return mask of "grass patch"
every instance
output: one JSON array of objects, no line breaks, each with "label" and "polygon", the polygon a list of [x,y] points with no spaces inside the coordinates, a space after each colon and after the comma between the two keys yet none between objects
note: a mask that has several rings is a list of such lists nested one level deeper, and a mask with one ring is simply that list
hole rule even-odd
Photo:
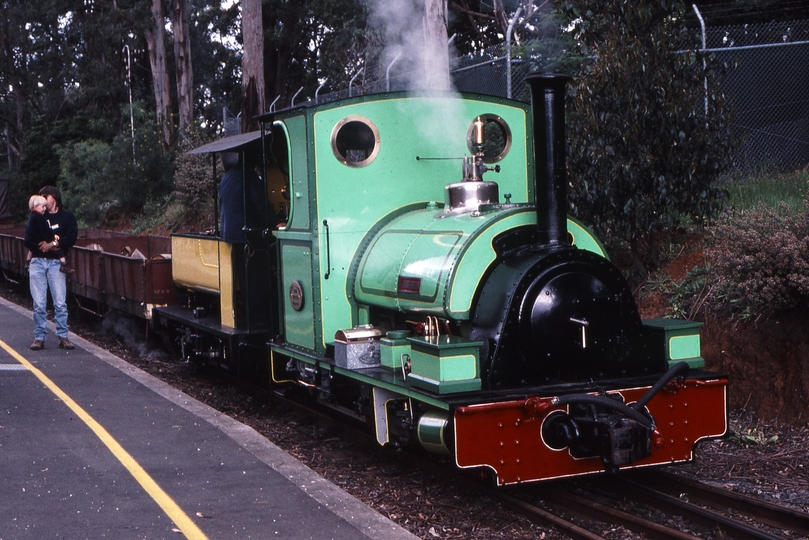
[{"label": "grass patch", "polygon": [[804,211],[803,202],[809,188],[809,170],[791,173],[762,175],[746,178],[729,180],[720,186],[728,192],[727,209],[734,214],[747,210],[754,210],[760,202],[769,208],[778,209],[782,202],[790,213],[798,213]]}]

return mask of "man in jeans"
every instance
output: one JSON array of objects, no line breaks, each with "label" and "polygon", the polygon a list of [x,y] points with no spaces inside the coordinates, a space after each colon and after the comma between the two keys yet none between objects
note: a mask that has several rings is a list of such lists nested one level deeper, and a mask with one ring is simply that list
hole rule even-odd
[{"label": "man in jeans", "polygon": [[77,239],[78,229],[76,219],[72,213],[62,208],[60,191],[54,186],[44,186],[39,193],[46,198],[48,211],[45,215],[49,226],[59,240],[35,242],[27,229],[24,244],[32,253],[29,271],[29,283],[34,305],[33,315],[35,327],[34,332],[35,338],[30,347],[31,350],[39,350],[45,347],[47,315],[47,296],[49,288],[54,307],[54,317],[59,348],[74,349],[74,345],[68,339],[66,295],[66,274],[62,272],[60,258],[65,256],[68,249],[74,245]]}]

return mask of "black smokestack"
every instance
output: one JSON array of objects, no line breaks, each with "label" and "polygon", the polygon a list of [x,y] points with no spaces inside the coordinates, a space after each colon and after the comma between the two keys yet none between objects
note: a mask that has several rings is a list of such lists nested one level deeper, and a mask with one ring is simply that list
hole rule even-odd
[{"label": "black smokestack", "polygon": [[534,73],[526,78],[532,93],[535,175],[535,198],[538,232],[538,242],[540,247],[553,248],[568,246],[566,187],[567,182],[566,165],[566,147],[564,101],[566,84],[572,78],[566,75],[553,73]]}]

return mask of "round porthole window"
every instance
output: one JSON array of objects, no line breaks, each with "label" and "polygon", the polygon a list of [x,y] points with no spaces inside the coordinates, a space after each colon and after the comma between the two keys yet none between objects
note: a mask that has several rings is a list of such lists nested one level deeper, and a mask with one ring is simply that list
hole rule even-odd
[{"label": "round porthole window", "polygon": [[475,120],[470,125],[467,132],[467,143],[470,153],[474,154],[480,151],[483,153],[483,161],[486,163],[494,163],[503,159],[509,152],[512,142],[512,135],[509,127],[505,120],[499,116],[492,114],[483,114],[478,117],[483,123],[483,138],[484,142],[482,148],[478,148],[474,141],[475,135]]},{"label": "round porthole window", "polygon": [[369,119],[359,116],[349,116],[337,123],[333,130],[331,138],[332,149],[336,158],[344,164],[351,167],[363,167],[371,163],[377,157],[380,142],[378,129]]}]

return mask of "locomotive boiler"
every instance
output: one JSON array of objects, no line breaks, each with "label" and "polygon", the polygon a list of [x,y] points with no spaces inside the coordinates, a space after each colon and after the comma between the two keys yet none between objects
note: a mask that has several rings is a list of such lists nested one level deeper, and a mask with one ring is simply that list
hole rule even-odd
[{"label": "locomotive boiler", "polygon": [[[703,370],[698,323],[665,319],[642,321],[627,283],[590,230],[566,213],[565,76],[540,74],[530,76],[531,104],[477,95],[388,93],[302,106],[261,116],[262,132],[245,138],[262,141],[266,197],[282,192],[288,197],[284,227],[249,236],[244,253],[267,253],[265,258],[234,259],[233,248],[215,237],[177,236],[186,254],[172,263],[183,266],[178,286],[188,294],[185,307],[157,308],[156,322],[182,331],[184,355],[238,366],[252,361],[265,368],[273,388],[302,388],[312,400],[366,422],[382,445],[420,444],[428,450],[451,455],[457,467],[485,470],[499,485],[691,460],[698,441],[723,435],[727,430],[726,377]],[[237,264],[252,264],[271,292],[261,321],[236,315],[259,297],[249,291],[255,281],[234,275]],[[210,243],[209,285],[195,284],[202,240]],[[243,151],[243,137],[210,145],[207,152]]]}]

